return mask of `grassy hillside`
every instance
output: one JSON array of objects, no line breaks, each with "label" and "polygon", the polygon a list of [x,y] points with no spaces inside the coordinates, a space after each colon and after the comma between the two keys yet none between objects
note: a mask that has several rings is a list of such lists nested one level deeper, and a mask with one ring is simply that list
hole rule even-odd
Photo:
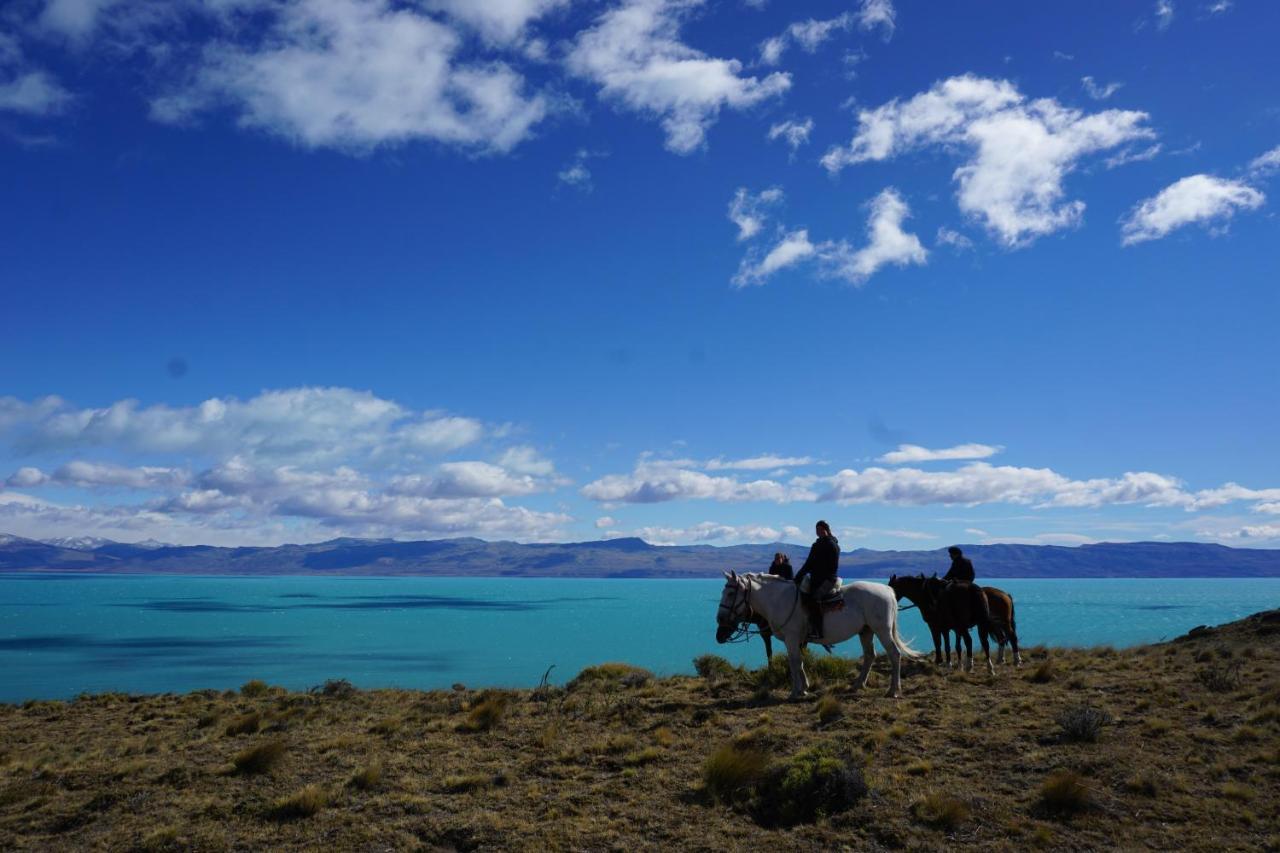
[{"label": "grassy hillside", "polygon": [[252,681],[239,692],[149,696],[102,695],[0,708],[0,848],[9,849],[608,849],[930,849],[952,846],[990,849],[1280,849],[1280,610],[1167,643],[1124,651],[1031,649],[1024,669],[998,668],[995,679],[915,664],[906,669],[903,700],[884,699],[887,671],[879,661],[869,690],[858,695],[847,688],[856,661],[818,656],[811,667],[823,695],[816,702],[786,703],[782,664],[755,672],[736,670],[719,658],[699,659],[700,676],[659,680],[623,664],[585,670],[569,687],[507,692],[355,690],[340,682],[309,693],[291,693]]}]

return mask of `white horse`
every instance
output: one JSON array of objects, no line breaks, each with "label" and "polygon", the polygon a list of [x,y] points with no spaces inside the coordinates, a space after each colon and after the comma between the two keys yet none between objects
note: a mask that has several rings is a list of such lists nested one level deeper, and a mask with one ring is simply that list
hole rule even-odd
[{"label": "white horse", "polygon": [[[802,649],[808,640],[810,621],[795,584],[774,576],[751,573],[739,575],[735,572],[725,572],[726,581],[717,616],[717,641],[724,642],[754,612],[767,619],[775,637],[781,638],[786,645],[792,681],[791,699],[810,696],[808,679],[803,667]],[[891,685],[887,695],[896,699],[901,696],[900,666],[902,657],[919,658],[921,654],[910,647],[898,634],[898,604],[894,592],[884,584],[858,581],[842,585],[844,608],[824,615],[824,636],[814,642],[825,645],[834,645],[858,635],[863,649],[861,668],[855,681],[855,689],[865,688],[874,658],[873,634],[878,637],[890,660],[892,669]]]}]

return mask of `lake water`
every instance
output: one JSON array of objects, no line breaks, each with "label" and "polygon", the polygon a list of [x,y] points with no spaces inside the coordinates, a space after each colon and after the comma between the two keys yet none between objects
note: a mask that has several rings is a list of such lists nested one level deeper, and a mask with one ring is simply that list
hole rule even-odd
[{"label": "lake water", "polygon": [[[362,687],[440,688],[462,681],[469,686],[533,687],[552,664],[552,682],[564,682],[589,664],[619,659],[665,674],[690,672],[693,657],[710,652],[757,667],[764,660],[761,641],[721,646],[714,641],[715,615],[722,580],[627,580],[593,579],[102,576],[0,575],[0,701],[71,697],[84,691],[179,692],[202,688],[233,688],[254,677],[296,689],[343,677]],[[990,579],[1015,597],[1022,645],[1124,646],[1173,638],[1200,624],[1217,624],[1280,605],[1280,578],[1261,579],[1099,580]],[[904,612],[902,632],[918,648],[930,647],[929,635],[915,610]],[[857,643],[842,649],[856,655]]]}]

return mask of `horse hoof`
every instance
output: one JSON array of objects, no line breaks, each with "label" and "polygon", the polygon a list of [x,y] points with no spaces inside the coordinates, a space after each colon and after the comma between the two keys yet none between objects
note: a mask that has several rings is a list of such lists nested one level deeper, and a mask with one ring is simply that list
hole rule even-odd
[{"label": "horse hoof", "polygon": [[901,691],[890,690],[885,694],[886,698],[897,699],[903,698],[902,697]]}]

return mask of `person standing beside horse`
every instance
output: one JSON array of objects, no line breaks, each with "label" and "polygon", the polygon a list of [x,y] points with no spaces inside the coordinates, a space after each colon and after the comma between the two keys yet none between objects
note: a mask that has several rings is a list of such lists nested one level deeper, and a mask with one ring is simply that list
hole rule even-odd
[{"label": "person standing beside horse", "polygon": [[[839,543],[825,520],[819,520],[815,526],[816,539],[805,562],[793,580],[800,589],[802,597],[809,614],[814,636],[820,639],[823,635],[823,618],[820,601],[834,589],[837,577],[839,557]],[[808,585],[803,584],[807,577]]]}]

